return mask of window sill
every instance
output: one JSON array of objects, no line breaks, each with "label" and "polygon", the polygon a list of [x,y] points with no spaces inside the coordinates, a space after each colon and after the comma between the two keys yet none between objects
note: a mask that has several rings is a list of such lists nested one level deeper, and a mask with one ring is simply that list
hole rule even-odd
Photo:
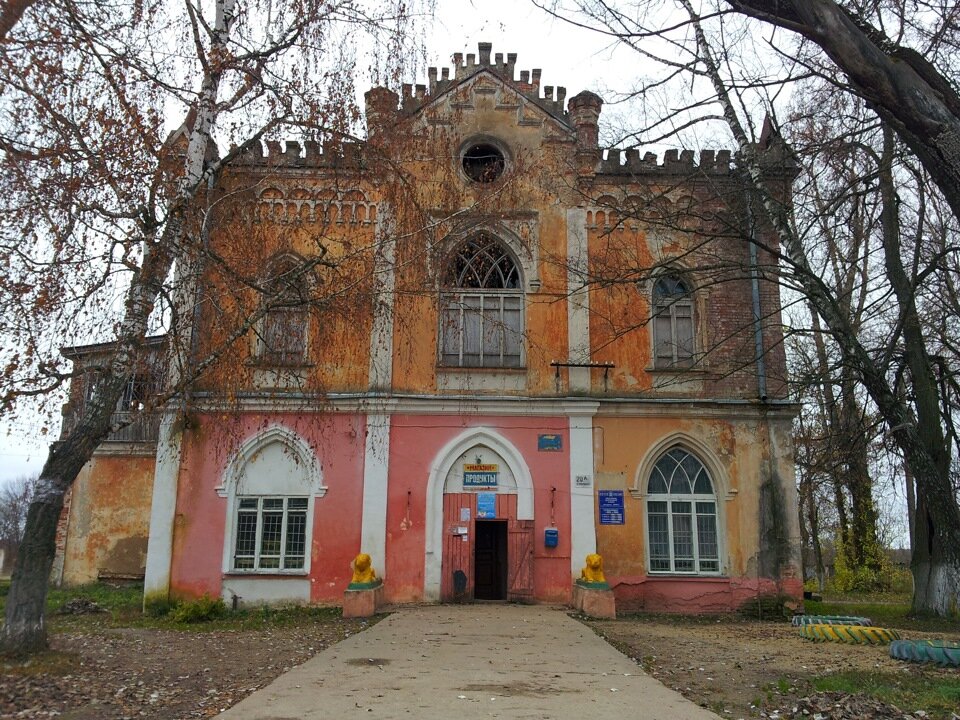
[{"label": "window sill", "polygon": [[645,368],[645,372],[652,374],[687,375],[706,375],[708,371],[701,363],[690,367],[649,367]]},{"label": "window sill", "polygon": [[438,391],[451,391],[468,390],[472,392],[520,392],[526,390],[527,384],[527,371],[525,367],[517,368],[461,367],[439,366],[436,368],[437,386]]},{"label": "window sill", "polygon": [[306,369],[315,367],[315,363],[310,362],[306,360],[298,361],[275,362],[265,358],[251,358],[246,361],[246,365],[254,368],[271,370],[278,369],[286,370],[295,369]]},{"label": "window sill", "polygon": [[314,365],[264,366],[253,366],[252,379],[252,387],[257,390],[303,390],[306,385],[309,372]]},{"label": "window sill", "polygon": [[303,578],[308,576],[307,570],[231,570],[223,573],[223,578],[240,577],[245,578],[254,577],[287,578]]},{"label": "window sill", "polygon": [[726,583],[730,581],[729,576],[717,574],[680,573],[676,572],[648,571],[648,580],[677,580],[681,579],[720,583]]}]

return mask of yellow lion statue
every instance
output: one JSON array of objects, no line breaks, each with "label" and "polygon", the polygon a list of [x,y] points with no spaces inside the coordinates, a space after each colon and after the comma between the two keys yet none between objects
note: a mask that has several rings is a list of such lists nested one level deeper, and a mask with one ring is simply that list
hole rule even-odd
[{"label": "yellow lion statue", "polygon": [[581,579],[586,582],[593,583],[604,583],[606,582],[603,570],[603,563],[602,558],[598,553],[593,553],[586,556],[586,564],[581,573]]},{"label": "yellow lion statue", "polygon": [[353,573],[351,583],[365,584],[375,582],[377,578],[375,571],[371,565],[372,561],[370,555],[365,553],[359,553],[353,561]]}]

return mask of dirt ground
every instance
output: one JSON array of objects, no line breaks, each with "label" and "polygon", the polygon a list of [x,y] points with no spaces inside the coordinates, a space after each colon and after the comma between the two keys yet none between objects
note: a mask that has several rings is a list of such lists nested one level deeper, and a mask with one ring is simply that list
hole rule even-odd
[{"label": "dirt ground", "polygon": [[[734,719],[755,717],[788,718],[808,717],[822,720],[924,717],[923,708],[894,708],[861,696],[848,696],[842,693],[816,693],[810,684],[814,677],[849,671],[889,673],[894,676],[957,677],[957,669],[941,669],[931,665],[909,664],[890,659],[887,646],[855,646],[838,643],[815,643],[801,638],[797,629],[785,622],[758,622],[734,618],[702,619],[639,616],[625,620],[588,622],[595,630],[667,686],[720,715]],[[912,631],[904,634],[912,639],[945,636]]]},{"label": "dirt ground", "polygon": [[127,717],[151,720],[181,720],[212,717],[273,680],[284,671],[308,659],[321,650],[370,625],[368,621],[337,618],[261,630],[225,631],[179,631],[144,628],[114,628],[87,616],[76,630],[71,629],[51,635],[52,651],[25,665],[0,662],[0,718],[58,718],[62,720],[120,720]]},{"label": "dirt ground", "polygon": [[[0,662],[0,718],[59,718],[69,720],[119,720],[123,718],[174,720],[212,717],[285,671],[348,635],[362,630],[369,623],[332,617],[262,630],[225,631],[219,630],[180,631],[145,628],[113,628],[99,616],[86,616],[52,634],[53,651],[25,665]],[[851,696],[813,693],[809,683],[812,676],[852,669],[908,674],[958,673],[926,666],[906,665],[889,659],[886,648],[811,643],[800,638],[796,629],[784,623],[753,622],[734,619],[702,620],[662,617],[641,617],[589,624],[661,682],[726,718],[806,718],[820,720],[924,717],[919,714],[898,713],[878,703]]]}]

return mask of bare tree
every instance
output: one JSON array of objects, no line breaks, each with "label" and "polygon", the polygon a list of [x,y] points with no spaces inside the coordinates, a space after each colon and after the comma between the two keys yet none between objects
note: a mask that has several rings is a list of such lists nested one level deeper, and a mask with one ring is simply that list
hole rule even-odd
[{"label": "bare tree", "polygon": [[[834,402],[849,417],[857,416],[857,383],[903,454],[918,487],[913,566],[916,610],[948,615],[960,600],[960,514],[951,463],[954,416],[944,391],[955,374],[958,356],[932,350],[943,347],[927,319],[927,289],[949,284],[951,240],[938,249],[929,231],[927,198],[939,194],[959,217],[954,148],[957,124],[955,97],[948,80],[918,54],[887,40],[864,20],[825,0],[809,3],[696,3],[678,0],[672,14],[660,3],[578,3],[578,23],[598,29],[664,69],[660,76],[647,78],[635,95],[646,100],[666,89],[684,93],[667,114],[652,118],[631,140],[662,137],[665,126],[682,129],[721,119],[737,148],[737,169],[751,189],[754,203],[780,243],[785,285],[802,296],[830,340],[841,391]],[[867,278],[858,277],[856,256],[849,261],[856,281],[884,301],[872,311],[870,323],[858,328],[841,273],[833,284],[822,263],[823,256],[812,252],[779,183],[771,174],[755,124],[756,111],[774,109],[780,87],[803,78],[820,77],[837,84],[837,65],[849,76],[844,91],[862,97],[878,114],[875,146],[867,149],[873,169],[872,194],[879,230],[875,235],[877,258]],[[925,28],[906,13],[886,13],[886,3],[869,4],[894,27],[900,40],[923,36],[925,53],[950,55],[956,33],[950,9],[935,13]],[[764,62],[752,54],[764,51],[755,27],[737,15],[748,11],[802,34],[801,40],[778,36],[768,42]],[[904,163],[893,132],[900,135],[921,166]],[[912,172],[919,177],[908,189],[897,182],[899,172]],[[932,193],[922,178],[928,172],[939,189]],[[822,43],[829,56],[803,38]],[[687,84],[682,92],[673,82],[679,78]],[[778,131],[768,122],[764,135]],[[882,310],[882,322],[871,322]]]},{"label": "bare tree", "polygon": [[16,547],[22,539],[27,517],[27,512],[33,495],[37,477],[25,476],[20,476],[9,481],[0,488],[0,542],[10,547]]},{"label": "bare tree", "polygon": [[[282,283],[259,287],[268,299],[220,338],[222,344],[199,359],[191,351],[199,275],[206,260],[228,265],[232,258],[209,258],[205,238],[220,196],[211,190],[223,170],[248,149],[286,130],[310,137],[342,137],[357,119],[352,81],[357,37],[366,35],[378,49],[379,71],[388,75],[405,60],[404,37],[409,28],[408,4],[346,2],[221,0],[205,4],[115,0],[95,3],[61,2],[52,14],[26,12],[10,30],[0,50],[0,147],[3,181],[0,246],[5,272],[0,285],[0,330],[6,338],[0,361],[0,401],[3,413],[15,412],[24,398],[38,398],[51,411],[59,400],[54,391],[72,378],[57,350],[59,345],[105,339],[113,344],[97,369],[97,379],[71,429],[53,445],[38,481],[7,602],[3,649],[26,653],[46,646],[44,607],[56,528],[65,493],[100,442],[116,429],[115,408],[144,354],[145,338],[155,329],[168,332],[171,367],[166,393],[151,402],[174,402],[193,379],[216,365],[225,348],[245,337],[271,307],[286,302]],[[165,138],[165,117],[172,111],[187,115],[181,127]],[[322,251],[291,272],[304,275],[322,262]]]}]

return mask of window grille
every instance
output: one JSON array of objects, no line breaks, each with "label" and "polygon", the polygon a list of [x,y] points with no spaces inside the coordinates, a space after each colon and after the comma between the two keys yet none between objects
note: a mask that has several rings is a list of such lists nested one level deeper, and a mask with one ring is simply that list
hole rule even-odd
[{"label": "window grille", "polygon": [[450,260],[446,269],[441,297],[440,340],[441,365],[459,367],[522,367],[522,341],[524,314],[520,272],[516,263],[500,242],[481,235],[462,244]]},{"label": "window grille", "polygon": [[647,487],[648,496],[646,505],[647,513],[650,571],[654,573],[663,572],[699,574],[716,574],[720,572],[716,500],[713,485],[707,470],[695,456],[676,446],[661,457],[652,470]]},{"label": "window grille", "polygon": [[305,566],[306,535],[308,499],[304,497],[238,497],[237,510],[233,570],[272,572],[302,570]]}]

